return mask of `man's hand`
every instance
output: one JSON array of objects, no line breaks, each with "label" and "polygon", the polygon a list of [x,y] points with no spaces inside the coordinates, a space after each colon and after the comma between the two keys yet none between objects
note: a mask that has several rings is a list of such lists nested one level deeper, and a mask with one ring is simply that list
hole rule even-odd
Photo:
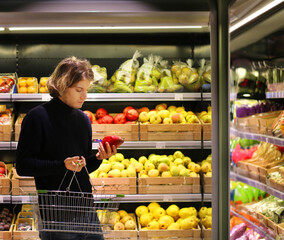
[{"label": "man's hand", "polygon": [[79,156],[74,156],[76,157],[70,157],[65,159],[64,162],[66,168],[71,171],[75,171],[80,172],[82,169],[86,164],[85,158],[82,156],[81,155],[81,160]]},{"label": "man's hand", "polygon": [[98,148],[98,153],[96,155],[97,159],[100,160],[106,159],[117,153],[117,149],[115,145],[110,146],[108,142],[106,144],[106,149],[104,148],[102,143],[100,141]]}]

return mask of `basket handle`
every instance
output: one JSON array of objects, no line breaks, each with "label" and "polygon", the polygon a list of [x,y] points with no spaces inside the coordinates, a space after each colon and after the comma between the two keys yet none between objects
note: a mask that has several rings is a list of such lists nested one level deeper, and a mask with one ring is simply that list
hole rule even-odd
[{"label": "basket handle", "polygon": [[[76,181],[80,191],[82,192],[82,190],[80,186],[79,182],[76,176],[77,169],[79,165],[77,164],[76,168],[73,172],[73,174],[69,184],[66,188],[67,193],[68,192],[70,191],[70,187],[72,183],[74,178],[75,178]],[[67,169],[63,178],[59,186],[58,191],[59,191],[67,174],[69,170]],[[90,182],[94,191],[95,193],[96,191],[95,187],[93,183],[93,182],[90,177],[89,178]],[[86,167],[86,164],[84,167],[86,171],[86,172],[88,175],[89,176],[89,173]]]}]

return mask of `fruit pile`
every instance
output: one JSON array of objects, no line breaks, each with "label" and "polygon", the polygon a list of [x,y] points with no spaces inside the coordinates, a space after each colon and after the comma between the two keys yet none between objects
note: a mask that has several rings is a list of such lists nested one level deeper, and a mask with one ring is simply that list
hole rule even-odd
[{"label": "fruit pile", "polygon": [[11,123],[12,114],[13,110],[12,108],[7,108],[7,106],[5,105],[0,105],[0,125],[7,125]]},{"label": "fruit pile", "polygon": [[210,206],[209,208],[205,207],[201,207],[198,213],[198,215],[201,220],[202,225],[207,229],[211,229],[212,225],[212,209]]},{"label": "fruit pile", "polygon": [[17,87],[18,93],[37,93],[38,91],[38,85],[37,78],[33,77],[20,77],[18,80]]},{"label": "fruit pile", "polygon": [[211,121],[211,106],[208,106],[207,109],[207,111],[203,111],[198,114],[199,119],[202,120],[203,123],[211,123],[212,119]]},{"label": "fruit pile", "polygon": [[92,68],[94,75],[94,82],[92,82],[88,90],[89,93],[104,93],[106,92],[109,85],[110,80],[107,80],[107,71],[105,67],[101,67],[98,65],[93,65]]},{"label": "fruit pile", "polygon": [[3,209],[0,214],[0,231],[9,231],[12,221],[13,217],[13,212],[12,214],[8,208],[3,208]]},{"label": "fruit pile", "polygon": [[103,210],[97,210],[98,217],[102,225],[103,224],[108,224],[102,227],[105,230],[135,230],[137,229],[137,225],[136,223],[134,214],[129,214],[127,211],[123,210],[119,210],[116,212],[110,212],[110,213],[107,218],[106,216],[107,216]]},{"label": "fruit pile", "polygon": [[[194,229],[198,228],[198,224],[200,220],[198,217],[198,213],[195,207],[183,207],[181,208],[175,204],[171,204],[168,208],[163,208],[158,202],[152,202],[147,205],[141,205],[136,208],[135,212],[142,230],[166,230],[164,229],[171,230],[179,230]],[[205,216],[202,211],[203,219],[207,219],[208,223],[210,218],[209,214]],[[212,210],[208,210],[208,214],[209,212]]]},{"label": "fruit pile", "polygon": [[15,81],[14,77],[10,76],[1,76],[0,79],[0,93],[10,93],[11,91],[11,90],[15,84],[16,81]]},{"label": "fruit pile", "polygon": [[140,178],[151,177],[173,177],[184,176],[195,177],[199,176],[199,171],[203,172],[207,177],[212,176],[212,172],[211,163],[212,159],[211,154],[204,160],[200,163],[196,163],[192,161],[190,157],[186,156],[180,151],[176,151],[171,155],[165,155],[151,154],[147,157],[142,155],[138,160],[133,157],[129,159],[124,157],[123,153],[118,153],[112,156],[108,159],[104,159],[98,169],[89,174],[91,178],[123,177],[136,177],[136,172]]},{"label": "fruit pile", "polygon": [[138,111],[133,107],[129,106],[129,107],[124,108],[122,113],[118,113],[114,116],[110,115],[108,111],[105,108],[101,108],[97,109],[95,114],[88,110],[83,111],[89,118],[92,124],[134,124],[137,122],[139,115]]},{"label": "fruit pile", "polygon": [[39,87],[39,93],[47,93],[49,92],[47,87],[47,83],[48,77],[42,77],[40,78]]},{"label": "fruit pile", "polygon": [[6,168],[4,163],[0,162],[0,178],[5,177],[7,176],[8,170]]}]

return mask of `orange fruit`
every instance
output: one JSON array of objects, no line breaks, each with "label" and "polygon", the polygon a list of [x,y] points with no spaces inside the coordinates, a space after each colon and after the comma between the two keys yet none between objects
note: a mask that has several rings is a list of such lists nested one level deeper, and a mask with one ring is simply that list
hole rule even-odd
[{"label": "orange fruit", "polygon": [[42,86],[46,86],[47,82],[47,79],[49,78],[41,78],[40,83]]},{"label": "orange fruit", "polygon": [[21,81],[20,79],[18,83],[20,87],[26,87],[27,83],[25,79],[21,79]]},{"label": "orange fruit", "polygon": [[27,85],[29,86],[33,86],[35,84],[35,80],[32,78],[28,78],[27,81]]},{"label": "orange fruit", "polygon": [[40,87],[39,92],[42,93],[46,93],[47,91],[46,92],[46,87],[42,87],[44,86]]},{"label": "orange fruit", "polygon": [[35,93],[36,92],[36,88],[33,86],[29,86],[28,89],[28,93]]},{"label": "orange fruit", "polygon": [[27,93],[28,91],[26,87],[24,86],[22,87],[20,87],[18,91],[20,93]]}]

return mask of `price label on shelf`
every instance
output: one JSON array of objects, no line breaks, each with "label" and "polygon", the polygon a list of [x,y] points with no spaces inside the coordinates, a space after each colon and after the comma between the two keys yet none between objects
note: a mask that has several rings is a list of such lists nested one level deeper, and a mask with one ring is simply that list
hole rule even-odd
[{"label": "price label on shelf", "polygon": [[4,203],[4,201],[3,196],[0,196],[0,203]]},{"label": "price label on shelf", "polygon": [[51,96],[48,94],[42,94],[42,100],[45,101],[50,101],[51,100]]},{"label": "price label on shelf", "polygon": [[157,142],[156,144],[156,148],[159,149],[165,149],[166,147],[166,146],[165,142]]},{"label": "price label on shelf", "polygon": [[176,93],[174,96],[175,100],[183,100],[183,94],[181,93]]},{"label": "price label on shelf", "polygon": [[173,199],[171,195],[163,195],[163,201],[172,201]]}]

